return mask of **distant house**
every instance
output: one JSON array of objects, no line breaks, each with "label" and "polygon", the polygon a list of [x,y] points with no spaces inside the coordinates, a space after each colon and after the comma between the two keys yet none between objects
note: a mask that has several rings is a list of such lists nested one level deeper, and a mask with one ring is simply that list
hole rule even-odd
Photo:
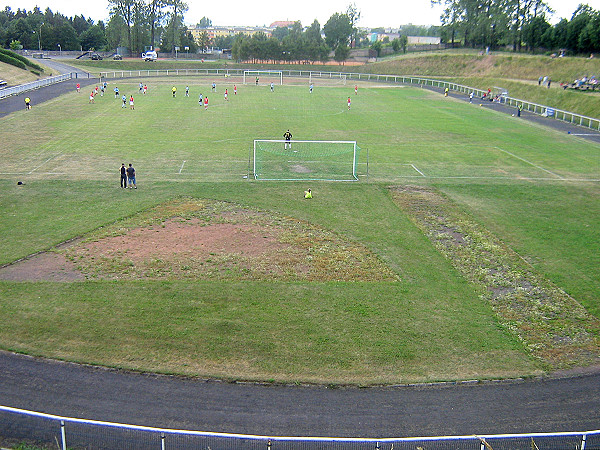
[{"label": "distant house", "polygon": [[293,21],[274,21],[270,26],[271,29],[274,29],[279,27],[283,28],[287,28],[293,26],[295,22]]},{"label": "distant house", "polygon": [[[369,35],[369,39],[371,43],[379,41],[389,40],[390,42],[397,38],[398,38],[402,35],[396,30],[391,29],[384,32],[371,32]],[[441,38],[439,37],[411,36],[407,36],[407,45],[439,45],[441,42]]]},{"label": "distant house", "polygon": [[224,37],[233,36],[240,34],[251,36],[259,32],[264,32],[269,38],[272,33],[271,27],[256,27],[212,26],[211,27],[201,28],[196,27],[192,28],[188,28],[188,30],[192,35],[196,42],[199,42],[200,33],[207,32],[208,36],[211,41],[218,37]]}]

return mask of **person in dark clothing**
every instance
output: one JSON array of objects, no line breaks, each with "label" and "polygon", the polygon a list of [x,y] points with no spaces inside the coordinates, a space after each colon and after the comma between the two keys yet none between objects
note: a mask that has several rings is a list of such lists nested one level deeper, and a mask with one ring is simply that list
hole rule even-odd
[{"label": "person in dark clothing", "polygon": [[133,168],[131,163],[130,162],[129,166],[126,171],[127,173],[128,182],[129,188],[132,188],[132,184],[134,189],[137,189],[136,182],[135,169]]},{"label": "person in dark clothing", "polygon": [[127,173],[126,168],[124,163],[122,163],[120,170],[121,177],[120,178],[120,187],[123,188],[127,188]]}]

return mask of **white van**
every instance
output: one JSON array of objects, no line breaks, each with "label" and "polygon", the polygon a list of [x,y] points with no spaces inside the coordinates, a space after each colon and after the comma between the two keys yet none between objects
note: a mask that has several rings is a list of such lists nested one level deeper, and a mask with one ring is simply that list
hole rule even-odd
[{"label": "white van", "polygon": [[149,51],[141,54],[141,56],[144,61],[156,61],[158,58],[158,56],[156,52],[154,51]]}]

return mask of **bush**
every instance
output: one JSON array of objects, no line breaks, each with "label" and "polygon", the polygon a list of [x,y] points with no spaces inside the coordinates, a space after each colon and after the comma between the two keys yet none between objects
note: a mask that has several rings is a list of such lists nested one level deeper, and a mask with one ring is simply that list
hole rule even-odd
[{"label": "bush", "polygon": [[[26,58],[10,50],[0,49],[0,54],[4,54],[4,55],[19,61],[23,63],[25,66],[28,66],[40,72],[44,71],[42,67]],[[21,68],[26,69],[26,67]]]},{"label": "bush", "polygon": [[15,66],[24,70],[28,70],[25,64],[21,61],[5,54],[4,52],[0,52],[0,62],[3,62]]}]

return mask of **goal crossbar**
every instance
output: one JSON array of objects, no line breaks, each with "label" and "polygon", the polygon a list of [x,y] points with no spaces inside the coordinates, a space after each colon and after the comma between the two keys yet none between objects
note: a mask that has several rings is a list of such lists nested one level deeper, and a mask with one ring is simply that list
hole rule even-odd
[{"label": "goal crossbar", "polygon": [[283,71],[275,70],[244,70],[243,75],[243,84],[247,84],[248,82],[252,82],[256,80],[256,78],[265,77],[269,79],[278,78],[279,80],[279,85],[283,85]]}]

